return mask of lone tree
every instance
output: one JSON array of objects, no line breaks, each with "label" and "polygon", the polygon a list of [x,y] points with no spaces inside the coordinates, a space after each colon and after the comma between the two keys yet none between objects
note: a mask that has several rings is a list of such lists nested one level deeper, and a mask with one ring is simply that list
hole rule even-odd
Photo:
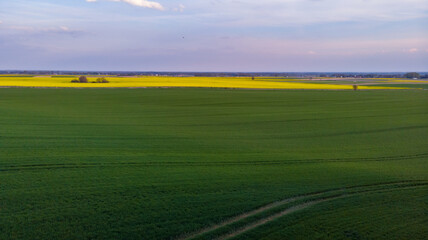
[{"label": "lone tree", "polygon": [[405,78],[412,79],[416,79],[414,78],[418,79],[420,78],[420,74],[415,72],[410,72],[408,74],[407,72],[404,76]]},{"label": "lone tree", "polygon": [[88,80],[86,76],[80,76],[79,78],[79,82],[82,83],[88,83]]}]

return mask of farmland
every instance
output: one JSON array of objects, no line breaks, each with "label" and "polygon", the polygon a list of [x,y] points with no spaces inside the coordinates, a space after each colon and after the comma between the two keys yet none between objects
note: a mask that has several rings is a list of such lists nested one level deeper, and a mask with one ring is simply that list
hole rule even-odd
[{"label": "farmland", "polygon": [[[109,83],[101,84],[94,83],[99,76],[88,76],[88,83],[72,83],[73,80],[77,80],[78,76],[38,76],[0,75],[0,87],[27,87],[60,88],[143,88],[156,87],[160,88],[171,87],[215,88],[248,89],[314,89],[337,90],[348,90],[352,89],[353,81],[342,81],[326,79],[322,81],[306,79],[280,78],[266,78],[260,77],[253,79],[249,77],[177,77],[155,76],[123,77],[111,76],[107,76]],[[401,88],[391,84],[391,86],[367,86],[362,85],[358,88],[364,90],[371,89],[380,89]],[[377,83],[388,84],[402,81],[397,80],[385,80],[379,81],[373,80],[369,83]],[[420,83],[425,83],[428,81],[423,81]]]},{"label": "farmland", "polygon": [[[230,82],[226,79],[178,81],[171,79],[143,81],[138,78],[112,78],[109,84],[70,83],[71,77],[58,78],[4,77],[0,82],[0,86],[66,87],[52,89],[0,88],[0,239],[216,239],[425,239],[427,235],[428,209],[428,91],[416,89],[406,90],[388,89],[389,81],[378,82],[378,87],[366,86],[374,91],[271,90],[223,89],[218,88],[267,88],[352,89],[351,84],[280,81],[241,79]],[[216,87],[212,88],[183,88],[111,89],[107,87]],[[79,85],[95,87],[86,89],[66,88]]]}]

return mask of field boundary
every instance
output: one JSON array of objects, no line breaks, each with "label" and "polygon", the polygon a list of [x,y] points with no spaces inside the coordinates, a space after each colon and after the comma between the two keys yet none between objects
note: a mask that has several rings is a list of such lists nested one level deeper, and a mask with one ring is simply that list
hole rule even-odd
[{"label": "field boundary", "polygon": [[[77,87],[43,86],[0,86],[0,88],[22,88],[45,89],[168,89],[172,88],[187,89],[214,89],[237,90],[256,90],[254,91],[263,90],[274,90],[278,91],[291,90],[328,91],[354,91],[351,85],[341,84],[334,84],[340,86],[349,86],[349,88],[336,88],[338,89],[330,88],[332,89],[326,88],[280,88],[259,88],[237,87],[215,87],[185,86],[153,86],[131,87],[127,86],[121,87],[92,87],[94,86],[86,87]],[[377,88],[376,87],[363,89],[359,88],[358,91],[372,91],[376,90],[379,91],[402,90],[423,90],[419,88],[410,88],[388,87],[381,87]],[[315,83],[321,85],[325,84]],[[316,84],[314,83],[308,83],[311,84]]]}]

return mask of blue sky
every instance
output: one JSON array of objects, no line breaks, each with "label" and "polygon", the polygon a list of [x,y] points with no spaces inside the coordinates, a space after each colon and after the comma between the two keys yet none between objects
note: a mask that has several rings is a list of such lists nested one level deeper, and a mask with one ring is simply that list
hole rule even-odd
[{"label": "blue sky", "polygon": [[155,1],[137,0],[0,0],[0,69],[93,70],[154,71],[362,71],[428,71],[428,0],[237,0],[159,0]]}]

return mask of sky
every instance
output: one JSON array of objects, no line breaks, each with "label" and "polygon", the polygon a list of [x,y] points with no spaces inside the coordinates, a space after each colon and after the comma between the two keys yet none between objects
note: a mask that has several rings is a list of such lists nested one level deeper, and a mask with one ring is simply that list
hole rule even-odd
[{"label": "sky", "polygon": [[293,72],[387,72],[428,71],[428,0],[156,0],[152,1],[142,0],[0,0],[0,70],[83,70],[106,71],[197,71]]}]

